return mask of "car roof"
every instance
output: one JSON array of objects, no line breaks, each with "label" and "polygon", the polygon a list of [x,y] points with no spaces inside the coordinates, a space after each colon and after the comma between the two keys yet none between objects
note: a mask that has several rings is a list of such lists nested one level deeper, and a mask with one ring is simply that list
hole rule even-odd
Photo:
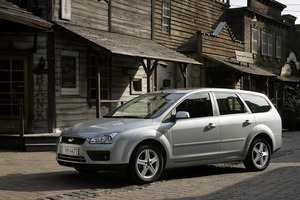
[{"label": "car roof", "polygon": [[265,95],[262,93],[245,90],[234,89],[220,88],[177,88],[175,89],[169,89],[157,91],[151,92],[152,93],[176,93],[189,94],[199,92],[232,92],[236,93],[253,94],[263,96]]}]

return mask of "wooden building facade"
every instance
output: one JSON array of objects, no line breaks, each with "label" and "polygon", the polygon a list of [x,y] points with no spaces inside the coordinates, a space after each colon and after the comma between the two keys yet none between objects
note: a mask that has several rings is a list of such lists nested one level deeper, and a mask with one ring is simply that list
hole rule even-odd
[{"label": "wooden building facade", "polygon": [[[157,89],[155,74],[157,67],[166,63],[171,66],[186,66],[191,64],[199,65],[200,63],[153,41],[152,24],[152,15],[153,1],[121,0],[106,1],[90,0],[71,0],[53,1],[39,0],[34,7],[35,14],[28,11],[31,1],[2,1],[0,9],[1,25],[8,28],[0,33],[1,70],[13,74],[11,79],[0,81],[1,86],[11,85],[11,91],[0,91],[3,97],[9,100],[15,98],[16,87],[24,99],[25,133],[57,133],[77,123],[102,116],[113,108],[143,93]],[[3,62],[15,63],[14,58],[23,57],[24,66],[2,66]],[[6,122],[2,122],[0,127],[7,127],[7,133],[11,127],[19,127],[15,124],[7,126]],[[28,18],[18,21],[25,12]],[[12,116],[16,113],[12,110],[10,113],[0,113]],[[11,12],[9,16],[3,17],[6,10]],[[2,103],[0,106],[7,107],[7,103]],[[15,79],[13,73],[18,74]]]}]

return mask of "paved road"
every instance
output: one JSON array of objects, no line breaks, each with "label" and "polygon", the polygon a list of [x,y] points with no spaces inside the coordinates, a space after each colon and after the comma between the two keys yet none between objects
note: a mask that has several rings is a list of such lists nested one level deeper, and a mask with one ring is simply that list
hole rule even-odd
[{"label": "paved road", "polygon": [[268,199],[282,199],[286,200],[293,199],[300,199],[300,132],[284,132],[284,143],[282,149],[273,156],[270,166],[264,172],[247,172],[243,166],[239,163],[222,164],[172,170],[166,171],[160,181],[151,184],[140,186],[131,184],[123,173],[99,173],[92,175],[86,175],[80,174],[71,168],[63,167],[58,165],[55,160],[55,152],[23,153],[25,152],[10,152],[0,151],[0,199],[7,200],[11,199],[13,200],[30,199],[51,200],[98,199],[179,199],[202,199],[206,200],[223,199],[237,200],[242,199],[259,199],[263,200]]}]

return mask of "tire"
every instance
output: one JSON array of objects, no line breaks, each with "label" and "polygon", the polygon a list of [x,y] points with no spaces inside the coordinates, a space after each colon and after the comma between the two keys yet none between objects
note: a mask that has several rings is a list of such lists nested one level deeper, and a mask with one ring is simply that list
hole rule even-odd
[{"label": "tire", "polygon": [[248,170],[253,171],[261,171],[267,168],[270,162],[271,158],[271,149],[269,144],[266,140],[262,139],[255,139],[251,144],[251,145],[247,154],[246,158],[243,162],[243,163]]},{"label": "tire", "polygon": [[164,166],[164,160],[161,151],[157,146],[150,144],[146,144],[144,145],[138,146],[136,150],[133,153],[131,157],[128,170],[130,178],[136,183],[141,184],[149,183],[154,181],[158,179],[160,176],[163,170]]}]

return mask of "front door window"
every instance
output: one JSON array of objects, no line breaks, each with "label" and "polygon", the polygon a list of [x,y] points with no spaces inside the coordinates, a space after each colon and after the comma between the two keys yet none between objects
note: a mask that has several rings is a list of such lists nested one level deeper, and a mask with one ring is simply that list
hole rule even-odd
[{"label": "front door window", "polygon": [[[26,57],[0,57],[0,113],[1,121],[4,119],[14,119],[18,118],[19,112],[19,99],[23,99],[23,103],[27,103],[27,75],[26,77],[27,69],[27,62]],[[9,127],[14,127],[14,125],[6,122],[4,123],[0,123],[1,126],[6,124]]]}]

